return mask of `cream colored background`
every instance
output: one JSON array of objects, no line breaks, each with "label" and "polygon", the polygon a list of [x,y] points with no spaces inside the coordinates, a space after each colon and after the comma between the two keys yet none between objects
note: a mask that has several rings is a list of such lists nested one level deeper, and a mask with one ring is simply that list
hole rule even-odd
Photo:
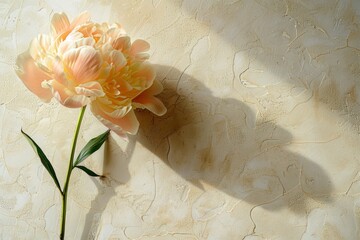
[{"label": "cream colored background", "polygon": [[[67,234],[67,239],[212,240],[315,239],[354,240],[360,238],[360,140],[359,136],[360,66],[360,1],[355,0],[143,0],[61,0],[6,0],[0,3],[1,36],[0,55],[1,90],[0,121],[1,125],[0,178],[0,239],[57,239],[61,202],[57,189],[28,144],[19,132],[22,127],[45,149],[63,183],[69,150],[78,110],[66,109],[55,102],[43,104],[26,89],[14,73],[13,66],[17,55],[26,49],[31,39],[41,32],[48,32],[52,12],[63,11],[74,17],[85,9],[90,12],[94,21],[120,22],[132,37],[147,39],[151,45],[151,61],[157,65],[158,77],[164,84],[165,90],[161,97],[170,111],[164,116],[156,117],[146,112],[139,112],[142,130],[127,143],[113,134],[108,144],[90,159],[85,165],[108,176],[107,180],[92,179],[81,172],[75,172],[71,180]],[[79,147],[106,129],[87,111],[80,139]]]}]

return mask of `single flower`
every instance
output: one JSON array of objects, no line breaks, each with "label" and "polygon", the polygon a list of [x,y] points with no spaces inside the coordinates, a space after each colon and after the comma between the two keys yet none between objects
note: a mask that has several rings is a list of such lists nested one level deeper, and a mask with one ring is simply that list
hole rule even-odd
[{"label": "single flower", "polygon": [[130,38],[119,24],[96,23],[90,22],[88,13],[83,13],[71,23],[65,13],[55,13],[51,21],[51,34],[41,34],[31,42],[29,49],[25,52],[18,56],[16,63],[16,72],[27,88],[42,100],[47,102],[54,98],[66,107],[75,108],[91,105],[91,109],[95,116],[105,125],[119,135],[124,136],[128,133],[135,134],[140,126],[133,111],[138,108],[145,108],[158,115],[165,115],[166,109],[162,102],[154,96],[162,91],[162,84],[155,80],[155,72],[152,65],[147,61],[149,45],[145,40],[136,40],[132,43]]}]

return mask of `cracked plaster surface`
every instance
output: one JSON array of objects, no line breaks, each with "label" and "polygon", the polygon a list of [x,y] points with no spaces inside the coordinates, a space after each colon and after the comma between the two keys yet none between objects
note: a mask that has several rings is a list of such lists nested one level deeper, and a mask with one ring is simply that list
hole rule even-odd
[{"label": "cracked plaster surface", "polygon": [[[16,0],[0,2],[0,72],[2,77],[0,91],[0,239],[57,239],[61,202],[57,189],[28,144],[19,133],[23,127],[43,148],[51,160],[62,183],[67,169],[67,158],[78,110],[61,108],[55,101],[45,105],[29,93],[15,75],[13,68],[16,56],[27,48],[29,41],[39,33],[48,31],[50,18],[54,12],[63,11],[74,17],[85,9],[90,12],[94,21],[120,22],[132,37],[145,39],[151,43],[151,60],[156,66],[159,80],[163,82],[165,89],[160,96],[168,108],[168,113],[162,117],[156,117],[144,111],[137,113],[141,123],[140,132],[126,142],[112,134],[107,144],[85,164],[108,177],[103,181],[92,179],[77,171],[71,178],[67,235],[68,239],[192,240],[217,240],[314,239],[355,240],[360,238],[360,152],[359,148],[360,54],[360,2],[356,0],[232,0],[216,1],[194,0],[134,0],[130,1],[102,0],[53,1],[47,0]],[[81,146],[105,129],[90,113],[86,113],[79,144]]]}]

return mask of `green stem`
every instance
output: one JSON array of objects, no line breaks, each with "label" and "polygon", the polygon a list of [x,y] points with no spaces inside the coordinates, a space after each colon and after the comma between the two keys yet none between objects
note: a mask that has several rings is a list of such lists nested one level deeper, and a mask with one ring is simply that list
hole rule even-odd
[{"label": "green stem", "polygon": [[66,179],[62,193],[62,215],[61,228],[60,239],[63,240],[65,236],[65,227],[66,217],[67,199],[67,195],[68,189],[71,173],[73,169],[73,162],[76,148],[77,140],[79,133],[80,128],[86,107],[87,106],[85,106],[81,108],[81,109],[76,128],[73,140],[71,152],[68,169]]}]

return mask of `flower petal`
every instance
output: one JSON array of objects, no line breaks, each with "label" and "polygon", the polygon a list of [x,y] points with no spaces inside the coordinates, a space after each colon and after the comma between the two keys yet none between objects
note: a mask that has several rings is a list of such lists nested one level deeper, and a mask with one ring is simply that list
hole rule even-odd
[{"label": "flower petal", "polygon": [[120,71],[127,63],[127,61],[125,57],[122,53],[123,52],[115,50],[110,53],[110,62],[114,65],[115,69],[116,72]]},{"label": "flower petal", "polygon": [[48,80],[50,81],[45,81],[43,82],[43,86],[47,85],[52,91],[53,96],[63,105],[66,107],[73,108],[79,108],[84,106],[90,103],[91,99],[88,97],[84,95],[78,95],[62,84],[55,80]]},{"label": "flower petal", "polygon": [[89,104],[91,101],[91,99],[83,95],[74,95],[72,96],[71,96],[66,99],[65,99],[64,103],[61,103],[65,106],[71,108],[79,108]]},{"label": "flower petal", "polygon": [[31,56],[33,59],[44,58],[46,55],[49,48],[51,44],[51,37],[47,35],[43,34],[40,34],[37,38],[33,39],[33,40],[30,45],[29,52]]},{"label": "flower petal", "polygon": [[121,118],[125,116],[133,109],[131,105],[127,105],[129,106],[125,106],[121,108],[119,108],[109,114],[110,117],[115,118]]},{"label": "flower petal", "polygon": [[137,133],[139,127],[139,123],[133,110],[130,110],[125,116],[118,118],[109,116],[109,114],[105,112],[101,109],[101,105],[94,102],[91,105],[91,109],[94,115],[106,126],[112,130],[116,133],[121,136],[124,136],[124,133],[128,133],[133,135]]},{"label": "flower petal", "polygon": [[148,110],[159,116],[161,116],[165,114],[167,110],[163,103],[157,98],[153,96],[156,95],[162,92],[163,91],[163,87],[161,83],[157,80],[154,80],[153,85],[149,88],[140,94],[140,95],[133,99],[133,105],[137,107],[149,109]]},{"label": "flower petal", "polygon": [[17,57],[16,64],[16,68],[15,70],[18,76],[23,82],[28,89],[36,95],[42,100],[46,102],[50,101],[52,97],[51,90],[41,87],[41,83],[45,80],[52,78],[43,71],[37,67],[33,59],[28,52],[24,52]]},{"label": "flower petal", "polygon": [[159,81],[155,79],[151,87],[147,89],[144,93],[148,94],[149,95],[156,95],[162,92],[163,90],[163,86]]},{"label": "flower petal", "polygon": [[[133,72],[132,76],[125,77],[121,75],[120,75],[116,77],[116,81],[119,83],[120,87],[121,96],[124,97],[132,99],[136,97],[141,94],[141,93],[152,85],[156,74],[152,66],[152,65],[145,63],[141,63],[141,64],[137,66],[132,69],[130,68],[129,72]],[[127,81],[127,83],[124,82]]]},{"label": "flower petal", "polygon": [[138,39],[136,40],[132,43],[132,45],[130,51],[131,53],[136,54],[141,52],[145,52],[149,50],[150,48],[150,46],[148,42],[144,40]]},{"label": "flower petal", "polygon": [[157,115],[160,116],[164,115],[167,111],[167,110],[163,103],[157,98],[144,92],[134,99],[133,98],[133,103],[136,107],[145,108]]},{"label": "flower petal", "polygon": [[79,84],[95,80],[99,74],[101,69],[102,61],[100,54],[93,48],[88,46],[84,46],[76,49],[72,49],[65,53],[63,59],[64,63],[68,68],[71,72],[74,81],[75,81],[76,85]]},{"label": "flower petal", "polygon": [[119,82],[120,87],[117,89],[119,90],[121,94],[125,94],[124,97],[127,93],[128,92],[133,90],[133,87],[128,82],[123,79],[119,78],[120,79],[117,79],[118,84]]},{"label": "flower petal", "polygon": [[106,33],[106,35],[107,35],[113,39],[117,39],[118,38],[126,35],[126,33],[125,29],[123,29],[121,25],[116,23],[115,23],[111,25],[110,25]]},{"label": "flower petal", "polygon": [[84,95],[88,97],[100,97],[105,95],[105,94],[99,82],[91,81],[93,82],[89,82],[82,84],[81,84],[75,88],[76,93],[80,95]]},{"label": "flower petal", "polygon": [[132,76],[132,77],[140,80],[142,80],[138,82],[141,83],[141,87],[147,89],[145,88],[149,88],[152,85],[156,75],[156,73],[152,65],[151,65],[147,63],[142,63],[140,67]]},{"label": "flower petal", "polygon": [[54,35],[57,36],[66,31],[69,29],[70,23],[68,18],[66,14],[64,13],[55,13],[52,18],[51,23],[51,28]]},{"label": "flower petal", "polygon": [[143,61],[147,60],[150,56],[146,51],[147,51],[151,48],[150,47],[149,43],[143,40],[139,39],[138,39],[133,42],[129,52],[130,52],[130,56],[131,54],[135,59],[139,61]]},{"label": "flower petal", "polygon": [[60,58],[59,57],[55,57],[52,62],[52,67],[54,79],[55,80],[66,87],[67,87],[72,83],[68,81],[64,67],[62,62]]},{"label": "flower petal", "polygon": [[89,46],[93,46],[95,43],[94,39],[90,38],[84,38],[82,33],[77,32],[70,32],[72,33],[68,34],[65,40],[60,42],[58,46],[58,54],[61,56],[69,50],[73,48],[78,48],[78,47],[87,45]]},{"label": "flower petal", "polygon": [[112,47],[117,50],[124,51],[129,49],[131,45],[130,41],[130,37],[126,36],[123,36],[118,38],[112,42]]}]

